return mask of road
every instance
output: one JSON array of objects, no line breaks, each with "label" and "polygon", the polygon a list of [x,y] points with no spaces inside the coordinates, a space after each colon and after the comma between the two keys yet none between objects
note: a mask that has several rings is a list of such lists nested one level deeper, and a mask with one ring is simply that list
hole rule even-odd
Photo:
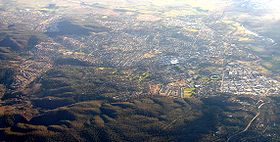
[{"label": "road", "polygon": [[[227,142],[230,142],[231,139],[247,131],[255,120],[259,117],[261,113],[261,108],[267,103],[263,102],[258,106],[258,111],[255,116],[251,119],[245,128],[241,131],[234,134],[229,137],[228,136]],[[262,100],[258,101],[258,102],[262,102],[260,101]]]}]

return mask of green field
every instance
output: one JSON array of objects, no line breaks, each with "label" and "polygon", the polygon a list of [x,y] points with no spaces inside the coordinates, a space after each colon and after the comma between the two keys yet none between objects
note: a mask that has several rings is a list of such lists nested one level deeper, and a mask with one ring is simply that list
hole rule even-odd
[{"label": "green field", "polygon": [[194,92],[195,88],[182,88],[182,93],[183,93],[182,97],[184,98],[188,98],[192,96]]}]

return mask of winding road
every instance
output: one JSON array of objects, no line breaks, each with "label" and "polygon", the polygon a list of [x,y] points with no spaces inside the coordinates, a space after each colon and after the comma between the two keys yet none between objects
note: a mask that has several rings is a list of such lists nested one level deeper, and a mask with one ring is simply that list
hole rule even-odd
[{"label": "winding road", "polygon": [[[251,119],[245,128],[241,131],[234,134],[229,137],[228,136],[227,142],[230,142],[231,139],[247,131],[255,120],[259,117],[261,113],[261,108],[267,103],[264,102],[262,103],[258,106],[258,111],[255,116]],[[258,102],[260,102],[259,100]]]}]

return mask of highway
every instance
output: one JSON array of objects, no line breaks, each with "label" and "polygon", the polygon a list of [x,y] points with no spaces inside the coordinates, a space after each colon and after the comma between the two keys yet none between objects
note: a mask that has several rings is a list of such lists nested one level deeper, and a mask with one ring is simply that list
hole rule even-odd
[{"label": "highway", "polygon": [[247,131],[251,126],[254,121],[259,117],[261,113],[261,109],[266,103],[261,100],[259,100],[257,104],[260,102],[262,102],[258,107],[258,111],[255,116],[251,119],[245,128],[241,131],[234,134],[229,137],[228,136],[227,142],[230,142],[231,139]]}]

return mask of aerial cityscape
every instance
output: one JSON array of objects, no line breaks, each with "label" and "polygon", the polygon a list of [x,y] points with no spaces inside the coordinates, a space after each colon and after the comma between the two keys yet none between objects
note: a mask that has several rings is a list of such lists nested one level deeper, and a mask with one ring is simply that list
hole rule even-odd
[{"label": "aerial cityscape", "polygon": [[224,142],[280,142],[280,61],[280,12],[279,8],[280,4],[277,0],[143,0],[27,0],[0,0],[0,141],[7,142],[24,141],[28,142],[37,141],[74,141],[135,141]]}]

